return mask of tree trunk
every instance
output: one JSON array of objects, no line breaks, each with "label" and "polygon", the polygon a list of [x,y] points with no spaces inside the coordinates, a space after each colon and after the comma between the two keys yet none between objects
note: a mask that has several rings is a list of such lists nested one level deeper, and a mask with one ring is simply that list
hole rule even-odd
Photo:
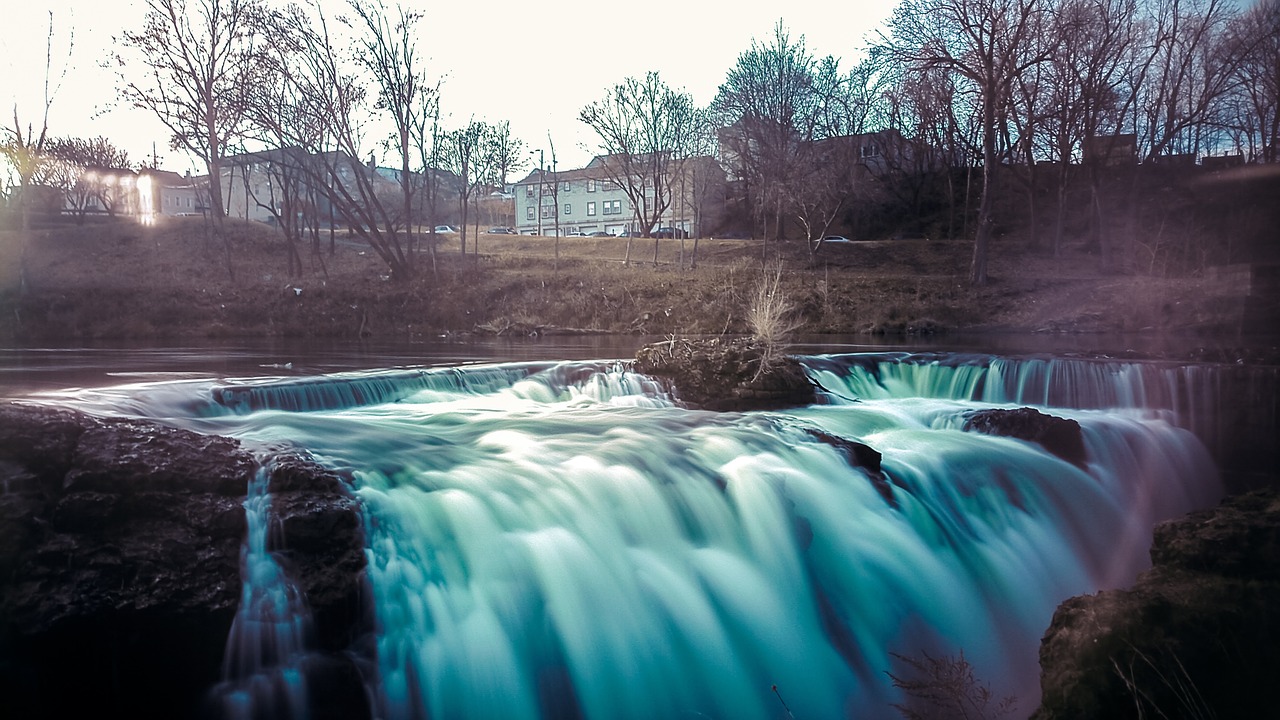
[{"label": "tree trunk", "polygon": [[978,227],[975,240],[970,276],[971,284],[978,286],[985,285],[988,279],[987,266],[989,244],[992,233],[992,198],[995,158],[996,127],[994,105],[994,92],[988,92],[983,111],[983,170],[981,196],[978,219]]}]

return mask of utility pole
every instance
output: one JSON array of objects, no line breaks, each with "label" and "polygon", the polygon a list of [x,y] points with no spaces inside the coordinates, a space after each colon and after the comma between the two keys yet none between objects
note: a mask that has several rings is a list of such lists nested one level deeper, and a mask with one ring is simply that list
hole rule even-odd
[{"label": "utility pole", "polygon": [[543,190],[545,182],[545,170],[543,150],[539,148],[539,173],[538,196],[538,207],[537,211],[538,225],[538,235],[542,237],[543,231],[542,225],[543,209]]}]

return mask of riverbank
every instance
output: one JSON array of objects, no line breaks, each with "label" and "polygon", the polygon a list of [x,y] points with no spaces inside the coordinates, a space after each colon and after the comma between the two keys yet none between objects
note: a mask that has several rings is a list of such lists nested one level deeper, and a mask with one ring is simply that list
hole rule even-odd
[{"label": "riverbank", "polygon": [[408,282],[391,281],[376,254],[358,239],[322,234],[319,251],[301,247],[302,270],[290,275],[284,241],[268,226],[230,221],[227,244],[211,235],[200,218],[183,218],[148,227],[120,222],[33,230],[24,246],[18,232],[0,230],[0,338],[12,342],[259,337],[412,340],[445,336],[595,333],[662,335],[707,335],[747,333],[746,312],[767,272],[782,271],[779,287],[805,334],[917,335],[956,332],[1180,334],[1205,345],[1229,346],[1258,328],[1247,327],[1250,285],[1228,271],[1189,277],[1103,274],[1097,256],[1078,243],[1056,259],[1013,237],[998,238],[991,252],[991,283],[977,288],[967,282],[971,242],[910,239],[826,244],[811,256],[802,244],[715,239],[661,240],[480,235],[478,255],[471,237],[463,257],[458,236],[446,237],[435,255],[419,254],[417,276]]}]

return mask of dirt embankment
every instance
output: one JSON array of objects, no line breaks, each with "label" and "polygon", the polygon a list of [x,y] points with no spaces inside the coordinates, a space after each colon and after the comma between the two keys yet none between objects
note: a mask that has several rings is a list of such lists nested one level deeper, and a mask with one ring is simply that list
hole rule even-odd
[{"label": "dirt embankment", "polygon": [[1073,246],[1059,259],[1027,249],[1018,239],[1001,239],[992,247],[989,284],[973,288],[967,279],[972,243],[916,239],[828,244],[811,255],[801,242],[763,244],[746,240],[665,240],[492,236],[468,237],[465,257],[458,236],[446,238],[435,255],[419,251],[415,279],[393,282],[375,253],[358,239],[322,236],[320,248],[302,247],[303,271],[289,274],[284,241],[267,226],[230,222],[226,241],[213,237],[200,219],[180,219],[149,228],[124,222],[43,228],[24,236],[0,230],[0,336],[12,341],[264,336],[417,338],[445,334],[524,332],[594,332],[692,335],[748,332],[747,312],[766,273],[782,268],[781,294],[808,333],[926,333],[976,329],[1022,332],[1126,332],[1241,333],[1249,287],[1234,276],[1163,277],[1101,274],[1097,256]]}]

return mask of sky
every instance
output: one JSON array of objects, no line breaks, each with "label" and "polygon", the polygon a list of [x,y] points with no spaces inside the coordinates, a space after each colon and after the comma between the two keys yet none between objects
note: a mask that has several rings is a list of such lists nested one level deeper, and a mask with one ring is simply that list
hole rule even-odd
[{"label": "sky", "polygon": [[[848,68],[857,61],[869,35],[881,27],[897,0],[794,0],[787,2],[696,0],[654,0],[622,4],[576,0],[488,0],[403,0],[403,6],[424,12],[418,42],[432,79],[442,79],[443,126],[460,127],[473,118],[490,122],[509,121],[512,132],[532,152],[526,170],[536,165],[538,149],[551,168],[553,143],[558,170],[583,166],[597,151],[595,133],[577,119],[582,106],[603,98],[608,89],[626,78],[657,70],[668,86],[689,92],[698,105],[708,105],[739,55],[755,40],[766,42],[778,20],[816,56],[834,55]],[[201,174],[197,160],[168,148],[168,133],[155,117],[145,111],[127,108],[116,100],[116,73],[103,67],[120,32],[139,29],[147,6],[144,0],[16,0],[0,13],[0,124],[12,128],[15,107],[22,124],[39,123],[43,105],[46,41],[51,11],[54,25],[53,80],[66,68],[49,113],[50,132],[56,136],[107,137],[135,162],[150,161],[154,148],[163,169]],[[343,0],[324,0],[331,15],[341,11]]]}]

